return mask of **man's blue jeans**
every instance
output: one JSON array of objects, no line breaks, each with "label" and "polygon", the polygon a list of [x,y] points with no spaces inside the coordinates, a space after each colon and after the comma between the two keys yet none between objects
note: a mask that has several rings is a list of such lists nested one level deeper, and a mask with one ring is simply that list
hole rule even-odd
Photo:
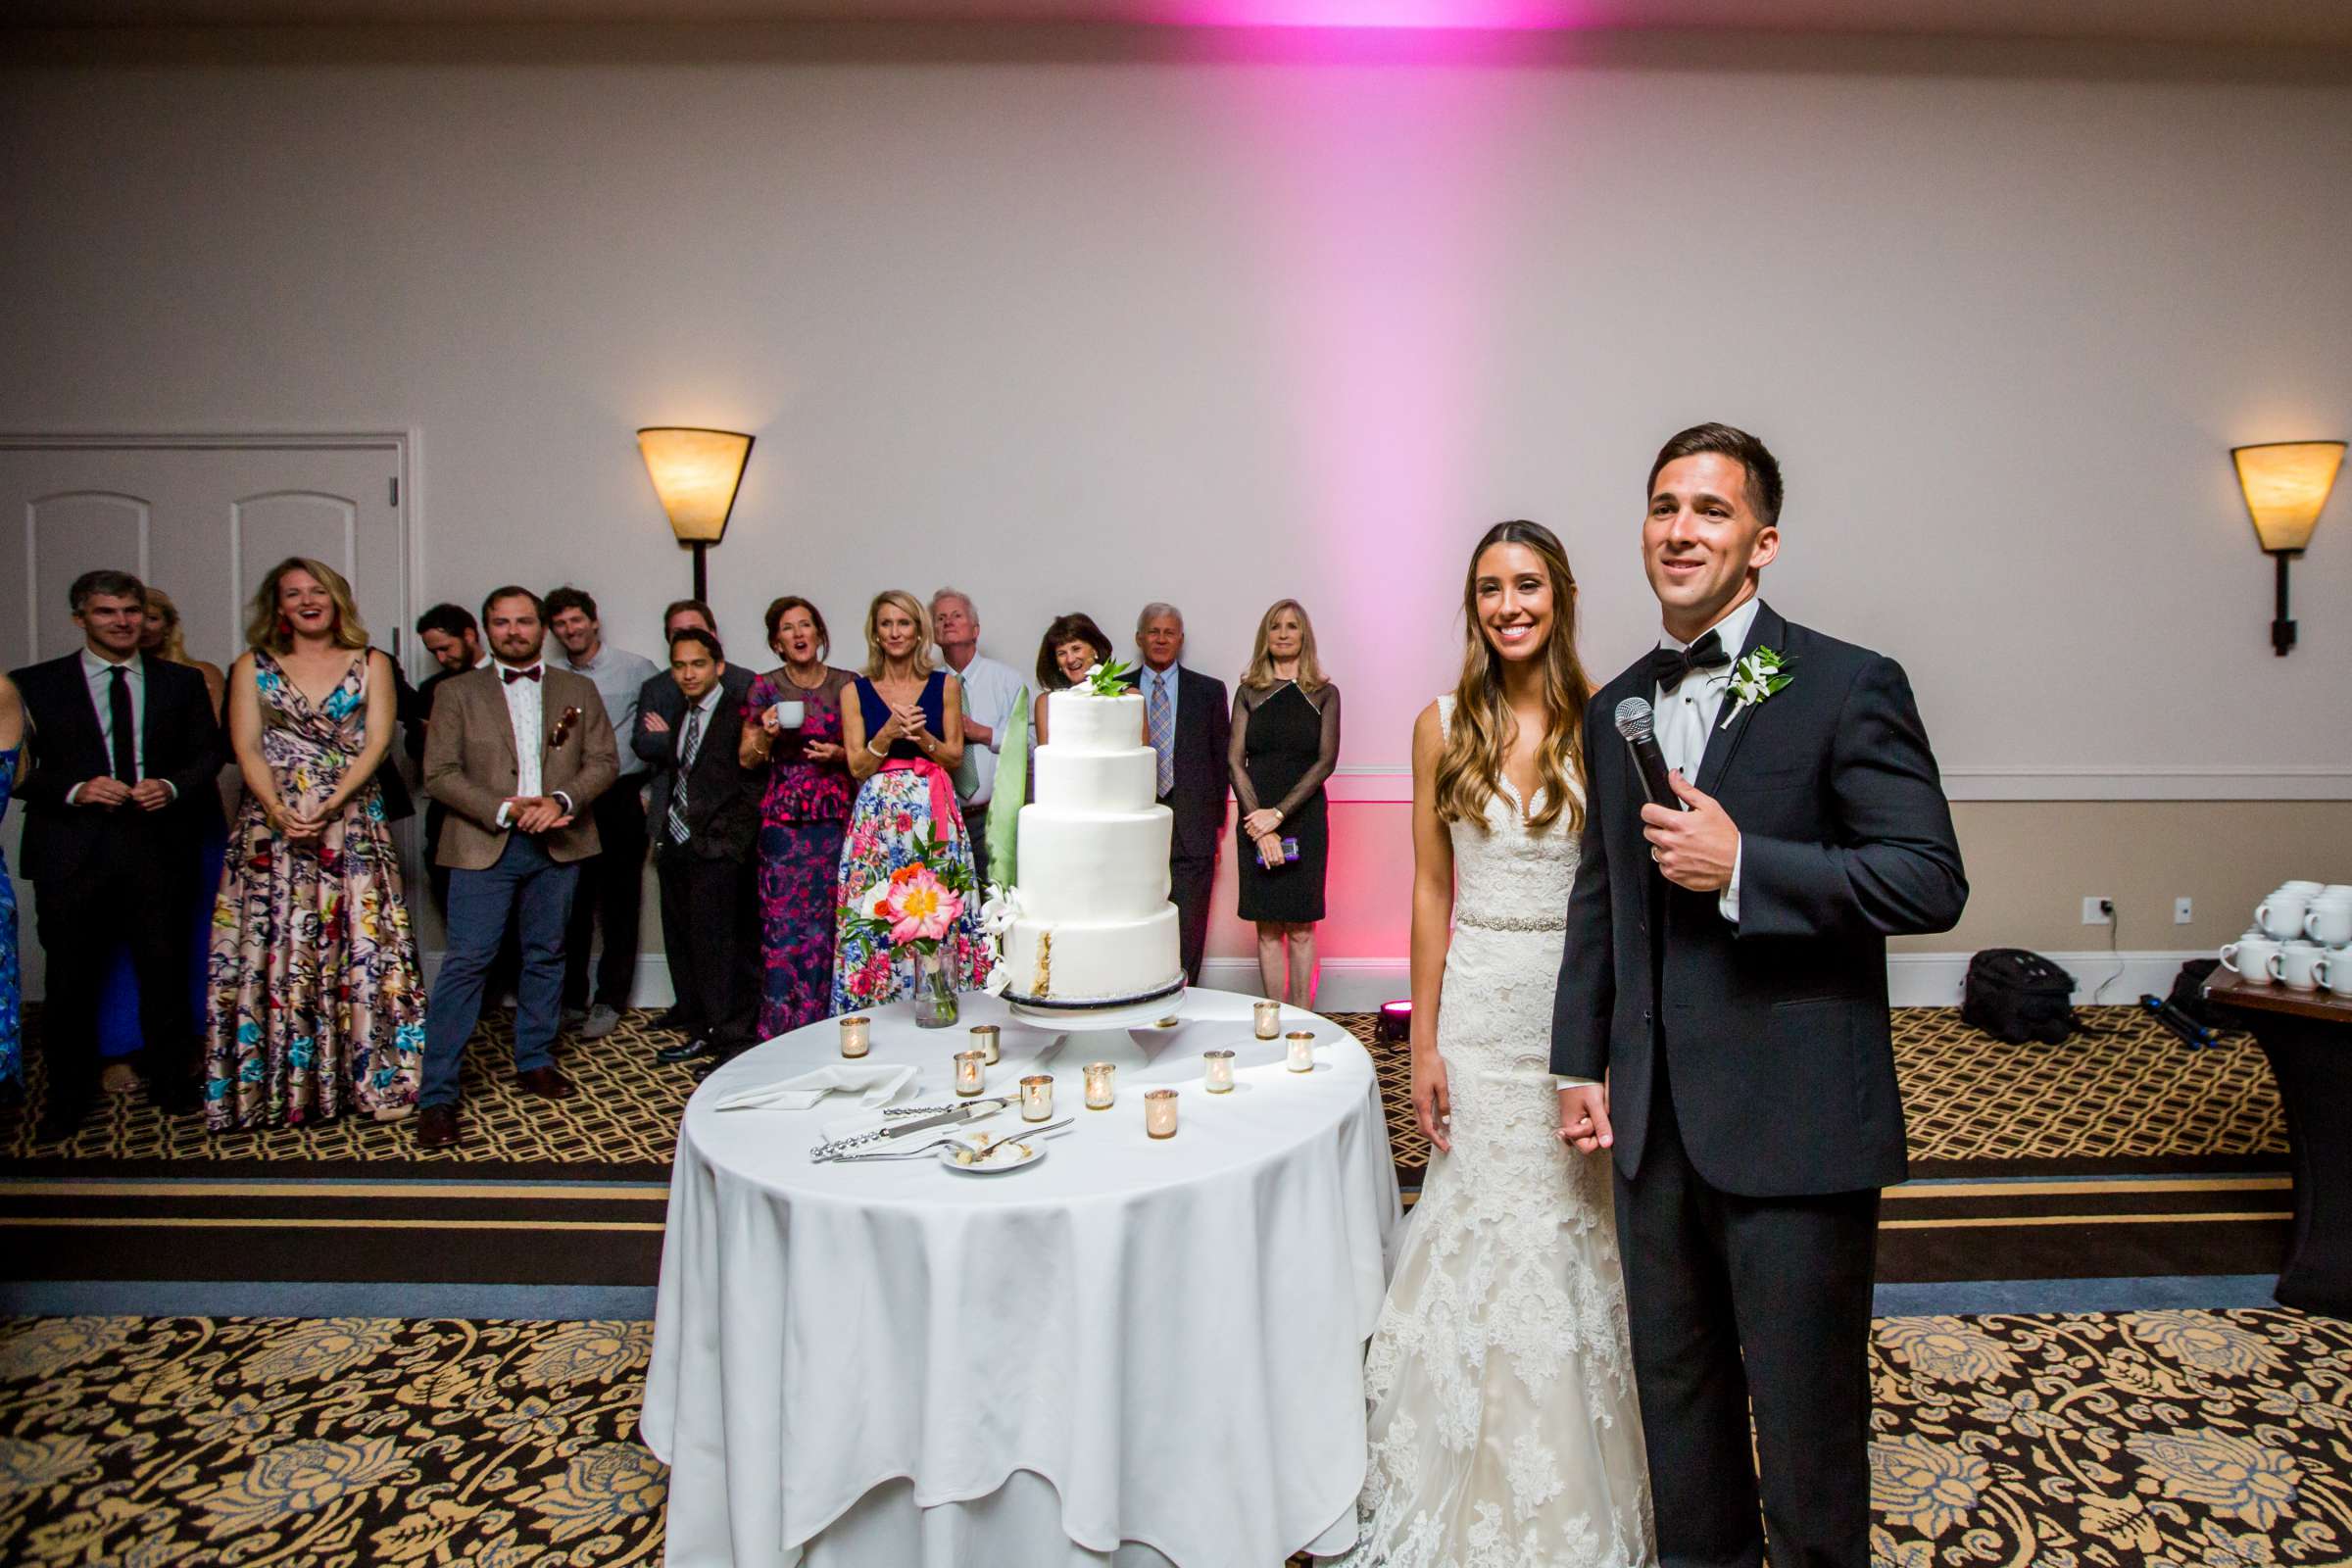
[{"label": "man's blue jeans", "polygon": [[577,864],[555,862],[532,836],[512,831],[497,863],[485,870],[452,869],[447,906],[447,951],[429,999],[420,1105],[458,1103],[463,1049],[480,1014],[486,982],[511,918],[515,921],[522,955],[513,1061],[518,1074],[549,1065],[560,1023],[565,932],[578,876]]}]

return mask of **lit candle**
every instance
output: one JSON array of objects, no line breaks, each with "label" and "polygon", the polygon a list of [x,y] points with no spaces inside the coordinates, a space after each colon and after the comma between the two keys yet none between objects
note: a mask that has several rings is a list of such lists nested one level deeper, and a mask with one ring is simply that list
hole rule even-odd
[{"label": "lit candle", "polygon": [[1204,1053],[1204,1087],[1209,1094],[1231,1093],[1235,1083],[1234,1073],[1235,1052],[1228,1050],[1213,1050]]},{"label": "lit candle", "polygon": [[1042,1122],[1051,1119],[1054,1113],[1054,1078],[1050,1075],[1030,1075],[1020,1079],[1021,1111],[1022,1119],[1031,1122]]},{"label": "lit candle", "polygon": [[1255,1038],[1262,1040],[1275,1039],[1280,1031],[1281,1004],[1275,1001],[1262,1000],[1252,1003],[1253,1025]]},{"label": "lit candle", "polygon": [[985,1054],[977,1050],[955,1054],[955,1092],[958,1097],[969,1098],[978,1096],[982,1092]]},{"label": "lit candle", "polygon": [[993,1024],[979,1024],[970,1028],[971,1048],[983,1054],[987,1065],[997,1065],[1001,1058],[1000,1028]]},{"label": "lit candle", "polygon": [[1310,1031],[1294,1031],[1286,1034],[1288,1070],[1295,1073],[1312,1072],[1314,1066],[1313,1049],[1314,1035]]},{"label": "lit candle", "polygon": [[853,1058],[866,1055],[870,1048],[870,1018],[862,1015],[843,1017],[840,1021],[840,1052],[842,1056]]},{"label": "lit candle", "polygon": [[1106,1062],[1095,1062],[1084,1065],[1084,1102],[1088,1109],[1107,1109],[1113,1104],[1115,1064]]},{"label": "lit candle", "polygon": [[1146,1095],[1146,1130],[1152,1139],[1164,1139],[1174,1136],[1177,1130],[1178,1095],[1174,1089],[1150,1090]]}]

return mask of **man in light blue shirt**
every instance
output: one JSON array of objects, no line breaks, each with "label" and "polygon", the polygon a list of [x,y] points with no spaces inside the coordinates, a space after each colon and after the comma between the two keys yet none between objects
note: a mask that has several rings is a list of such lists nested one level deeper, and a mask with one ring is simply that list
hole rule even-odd
[{"label": "man in light blue shirt", "polygon": [[[650,765],[629,748],[621,747],[619,780],[596,799],[591,808],[598,829],[600,853],[583,860],[565,943],[564,1023],[589,1040],[611,1034],[631,998],[638,954],[642,882],[648,848],[642,790]],[[545,602],[549,627],[563,651],[560,665],[588,678],[596,687],[615,735],[633,734],[642,687],[661,670],[647,658],[605,644],[595,599],[580,589],[564,585],[549,593]],[[605,937],[591,993],[589,967],[591,932],[601,917]]]},{"label": "man in light blue shirt", "polygon": [[962,708],[966,764],[956,771],[957,794],[972,850],[979,886],[986,888],[990,875],[985,828],[988,808],[993,796],[1004,728],[1025,685],[1018,673],[1007,665],[977,654],[980,620],[970,596],[954,587],[942,587],[933,594],[930,605],[935,637],[944,661],[963,683]]}]

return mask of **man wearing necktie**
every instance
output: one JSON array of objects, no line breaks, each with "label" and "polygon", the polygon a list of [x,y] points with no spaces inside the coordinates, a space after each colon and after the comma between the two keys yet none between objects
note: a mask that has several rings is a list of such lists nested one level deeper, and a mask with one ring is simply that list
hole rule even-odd
[{"label": "man wearing necktie", "polygon": [[447,951],[428,1004],[425,1063],[416,1134],[420,1147],[452,1146],[460,1140],[460,1070],[464,1047],[479,1016],[492,965],[510,924],[517,931],[522,952],[513,1054],[518,1084],[525,1092],[548,1098],[568,1098],[574,1088],[553,1061],[564,969],[564,944],[580,862],[600,846],[588,808],[617,777],[617,755],[611,725],[596,686],[585,677],[544,664],[541,600],[527,588],[509,586],[492,591],[480,617],[493,657],[490,664],[452,676],[437,693],[426,739],[423,786],[448,811],[436,856],[450,871]]},{"label": "man wearing necktie", "polygon": [[143,658],[138,647],[146,591],[134,575],[105,570],[85,573],[71,588],[72,611],[84,640],[78,652],[14,672],[28,717],[36,766],[16,788],[26,808],[21,869],[34,885],[46,971],[43,1040],[50,1078],[42,1137],[71,1137],[92,1096],[98,1071],[95,1010],[113,945],[127,942],[140,992],[141,1074],[157,1103],[174,1112],[198,1107],[194,1071],[202,1021],[189,1012],[187,908],[195,890],[198,846],[206,823],[220,820],[217,781],[226,751],[204,682],[193,668]]},{"label": "man wearing necktie", "polygon": [[685,1039],[656,1053],[664,1063],[729,1057],[757,1042],[760,926],[758,909],[755,857],[764,771],[746,771],[738,761],[745,714],[744,696],[727,682],[723,650],[713,634],[690,625],[671,635],[670,674],[683,710],[667,738],[672,744],[656,765],[647,818],[660,887],[663,943],[674,994],[673,1014]]},{"label": "man wearing necktie", "polygon": [[[1783,486],[1778,462],[1752,434],[1704,424],[1675,435],[1652,464],[1642,541],[1645,572],[1662,612],[1661,644],[1594,695],[1584,719],[1590,801],[1555,998],[1551,1066],[1559,1076],[1559,1137],[1579,1151],[1613,1154],[1617,1231],[1662,1565],[1794,1568],[1864,1568],[1869,1563],[1868,1348],[1880,1188],[1905,1178],[1905,1141],[1887,1015],[1886,938],[1951,928],[1968,892],[1947,804],[1906,676],[1894,661],[1786,620],[1759,599],[1761,569],[1778,556]],[[1618,703],[1646,697],[1679,801],[1646,805],[1638,770],[1612,724]]]},{"label": "man wearing necktie", "polygon": [[1199,984],[1230,784],[1226,761],[1231,719],[1224,682],[1181,666],[1185,636],[1182,612],[1170,604],[1149,604],[1139,617],[1136,638],[1143,664],[1128,680],[1145,698],[1148,735],[1155,755],[1157,803],[1170,808],[1174,817],[1170,856],[1171,898],[1179,913],[1181,961],[1190,984]]}]

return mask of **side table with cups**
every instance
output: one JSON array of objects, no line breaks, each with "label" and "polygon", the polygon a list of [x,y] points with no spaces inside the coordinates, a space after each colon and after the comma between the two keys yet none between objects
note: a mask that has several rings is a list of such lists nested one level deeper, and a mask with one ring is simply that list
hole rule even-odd
[{"label": "side table with cups", "polygon": [[2255,1037],[2274,1072],[2286,1115],[2294,1188],[2294,1217],[2289,1251],[2274,1294],[2282,1304],[2337,1316],[2352,1316],[2352,1120],[2344,1112],[2352,1103],[2352,885],[2299,881],[2282,884],[2257,906],[2253,927],[2220,952],[2222,967],[2206,985],[2206,1001]]}]

